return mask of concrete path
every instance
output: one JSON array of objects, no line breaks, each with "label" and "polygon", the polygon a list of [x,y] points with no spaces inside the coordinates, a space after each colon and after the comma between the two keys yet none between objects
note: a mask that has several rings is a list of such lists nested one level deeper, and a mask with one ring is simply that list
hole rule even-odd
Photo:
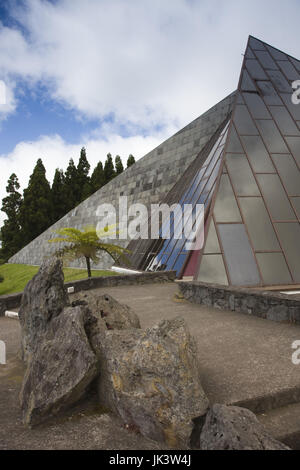
[{"label": "concrete path", "polygon": [[[203,387],[212,403],[240,404],[258,413],[265,413],[260,417],[271,430],[275,437],[286,436],[288,424],[281,429],[278,423],[289,423],[289,417],[293,415],[296,419],[293,433],[299,441],[300,404],[300,367],[292,364],[292,343],[300,338],[300,326],[274,323],[254,317],[195,305],[174,298],[178,290],[176,284],[150,285],[98,289],[101,294],[108,293],[118,300],[131,306],[140,317],[143,328],[149,327],[161,320],[181,316],[185,318],[198,343],[200,372]],[[123,429],[119,421],[108,415],[97,416],[84,412],[80,414],[80,420],[72,415],[63,422],[58,422],[30,431],[24,429],[21,423],[18,396],[24,371],[21,364],[16,357],[19,343],[19,321],[0,317],[0,339],[7,343],[8,365],[0,367],[0,449],[8,448],[63,449],[160,449],[156,445]]]}]

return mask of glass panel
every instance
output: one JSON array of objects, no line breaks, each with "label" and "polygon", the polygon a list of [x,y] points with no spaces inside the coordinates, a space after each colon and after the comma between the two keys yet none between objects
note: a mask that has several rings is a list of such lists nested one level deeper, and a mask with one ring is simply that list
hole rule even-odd
[{"label": "glass panel", "polygon": [[209,230],[207,236],[205,248],[204,253],[206,254],[210,254],[221,253],[221,252],[217,235],[214,222],[212,219],[210,225]]},{"label": "glass panel", "polygon": [[244,225],[240,224],[230,224],[224,225],[222,224],[218,226],[223,248],[225,259],[232,284],[237,286],[260,285],[260,278],[255,260]]},{"label": "glass panel", "polygon": [[245,55],[247,57],[245,58],[251,59],[255,59],[255,57],[250,47],[248,47]]},{"label": "glass panel", "polygon": [[289,153],[286,145],[282,137],[275,124],[272,120],[257,120],[256,122],[259,128],[264,141],[270,153]]},{"label": "glass panel", "polygon": [[256,255],[259,267],[261,271],[263,279],[265,285],[286,285],[292,283],[292,279],[290,274],[284,257],[282,253],[258,253]]},{"label": "glass panel", "polygon": [[273,154],[272,156],[278,170],[278,172],[289,195],[294,196],[300,196],[300,172],[292,156],[290,155],[284,155],[280,154],[280,155]]},{"label": "glass panel", "polygon": [[292,119],[289,113],[285,107],[281,106],[270,106],[270,111],[271,111],[278,126],[283,135],[289,135],[291,136],[296,135],[300,135],[299,131],[295,123]]},{"label": "glass panel", "polygon": [[279,175],[268,174],[270,175],[257,175],[257,178],[262,190],[263,195],[267,205],[271,213],[273,220],[281,221],[290,220],[296,220],[296,218],[283,187],[278,176]]},{"label": "glass panel", "polygon": [[241,138],[254,171],[254,172],[259,173],[269,173],[276,172],[272,162],[260,136],[243,136]]},{"label": "glass panel", "polygon": [[299,223],[283,223],[281,224],[276,224],[276,226],[286,257],[294,278],[294,281],[298,283],[300,282],[300,242],[299,244],[300,236],[300,227]]},{"label": "glass panel", "polygon": [[268,71],[268,74],[272,81],[276,89],[280,92],[288,92],[291,90],[291,86],[284,76],[281,71]]},{"label": "glass panel", "polygon": [[218,192],[214,208],[214,214],[217,222],[240,222],[242,221],[238,206],[234,195],[228,175],[222,175]]},{"label": "glass panel", "polygon": [[239,201],[246,225],[255,251],[280,251],[280,247],[274,230],[264,203],[262,198],[240,198]]},{"label": "glass panel", "polygon": [[199,273],[197,279],[199,282],[212,283],[222,285],[228,285],[228,282],[222,255],[204,255],[202,258]]},{"label": "glass panel", "polygon": [[281,96],[284,102],[291,114],[295,120],[300,120],[300,105],[296,105],[292,103],[292,93],[287,93],[289,94],[281,94]]},{"label": "glass panel", "polygon": [[258,132],[250,115],[246,106],[244,105],[237,105],[236,108],[234,118],[235,127],[240,135],[258,135]]},{"label": "glass panel", "polygon": [[287,56],[283,52],[279,51],[276,49],[270,46],[267,46],[267,48],[271,54],[274,58],[276,60],[288,60]]},{"label": "glass panel", "polygon": [[258,80],[257,85],[260,90],[263,97],[267,105],[282,105],[282,103],[275,89],[270,81],[259,81]]},{"label": "glass panel", "polygon": [[287,78],[289,80],[294,81],[299,79],[300,78],[299,74],[291,63],[292,62],[286,61],[278,61],[278,64]]},{"label": "glass panel", "polygon": [[260,41],[250,36],[249,45],[253,50],[265,50],[265,48],[264,44]]},{"label": "glass panel", "polygon": [[260,80],[264,80],[268,78],[265,73],[263,69],[257,60],[247,59],[246,62],[246,66],[248,71],[253,79]]},{"label": "glass panel", "polygon": [[256,54],[259,59],[261,63],[265,69],[278,70],[278,67],[272,58],[270,54],[266,51],[256,51]]},{"label": "glass panel", "polygon": [[245,155],[235,154],[227,154],[226,159],[228,171],[232,179],[233,184],[237,195],[242,196],[260,196],[260,192],[247,159]]},{"label": "glass panel", "polygon": [[[287,144],[288,144],[294,157],[299,165],[300,165],[300,137],[286,137]],[[288,151],[287,153],[289,153]]]},{"label": "glass panel", "polygon": [[290,58],[291,62],[292,62],[296,69],[300,72],[300,61],[297,60],[291,57]]},{"label": "glass panel", "polygon": [[300,219],[300,197],[294,197],[296,198],[291,198],[292,203],[294,208],[295,209],[299,219]]},{"label": "glass panel", "polygon": [[246,71],[248,70],[244,70],[243,73],[242,83],[241,87],[242,91],[256,91],[256,88],[250,77],[248,72]]},{"label": "glass panel", "polygon": [[243,153],[243,149],[240,142],[234,126],[232,126],[228,140],[227,149],[228,152],[235,153]]},{"label": "glass panel", "polygon": [[263,119],[271,119],[271,116],[268,110],[260,96],[258,94],[248,93],[243,93],[243,96],[249,108],[250,112],[254,118]]}]

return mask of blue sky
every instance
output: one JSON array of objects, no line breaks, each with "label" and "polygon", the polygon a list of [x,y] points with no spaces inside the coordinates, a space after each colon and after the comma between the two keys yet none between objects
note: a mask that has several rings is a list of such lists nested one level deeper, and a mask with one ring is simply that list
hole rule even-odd
[{"label": "blue sky", "polygon": [[12,172],[16,172],[24,189],[37,159],[41,157],[46,167],[48,179],[52,180],[56,167],[66,168],[69,158],[78,159],[80,148],[86,146],[89,161],[93,167],[100,159],[104,161],[107,153],[119,154],[126,160],[130,152],[139,158],[222,99],[236,88],[248,35],[251,34],[300,59],[299,23],[300,5],[299,0],[258,0],[124,0],[0,0],[0,80],[5,81],[7,104],[0,106],[0,200],[4,196],[6,181]]}]

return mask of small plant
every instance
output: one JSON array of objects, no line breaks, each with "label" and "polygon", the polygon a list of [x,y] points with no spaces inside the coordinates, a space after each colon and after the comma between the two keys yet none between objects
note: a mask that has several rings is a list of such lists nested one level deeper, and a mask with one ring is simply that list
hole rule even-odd
[{"label": "small plant", "polygon": [[129,251],[122,247],[100,240],[102,239],[106,239],[111,235],[117,232],[111,228],[103,229],[99,236],[94,226],[88,226],[81,230],[74,228],[63,228],[56,231],[56,233],[60,236],[50,240],[49,243],[63,243],[68,244],[61,249],[57,250],[55,254],[68,262],[73,261],[77,259],[84,258],[86,262],[88,277],[92,278],[91,269],[91,261],[98,263],[100,260],[100,254],[104,252],[110,255],[115,262],[118,258],[122,258],[128,261],[125,253],[129,253]]}]

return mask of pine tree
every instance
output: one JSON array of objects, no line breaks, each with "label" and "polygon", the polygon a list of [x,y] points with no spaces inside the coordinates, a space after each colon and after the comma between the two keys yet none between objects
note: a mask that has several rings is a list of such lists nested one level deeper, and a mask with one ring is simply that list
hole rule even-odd
[{"label": "pine tree", "polygon": [[133,165],[135,164],[135,159],[133,155],[131,154],[130,154],[127,161],[127,169]]},{"label": "pine tree", "polygon": [[100,189],[105,183],[104,178],[104,173],[103,166],[101,161],[99,161],[99,162],[95,168],[91,176],[91,193],[93,193]]},{"label": "pine tree", "polygon": [[77,183],[77,170],[73,159],[70,159],[69,164],[65,173],[65,182],[67,199],[66,204],[66,208],[67,208],[66,212],[68,212],[72,209],[77,205],[79,201]]},{"label": "pine tree", "polygon": [[53,210],[50,185],[46,178],[46,171],[41,159],[39,159],[30,178],[28,187],[24,191],[23,203],[20,212],[20,217],[23,241],[24,245],[30,242],[43,232],[51,225],[53,218]]},{"label": "pine tree", "polygon": [[104,168],[104,180],[105,184],[106,184],[112,180],[116,175],[113,162],[112,155],[109,153],[107,156],[107,157]]},{"label": "pine tree", "polygon": [[78,203],[82,202],[85,199],[91,194],[90,178],[89,177],[90,165],[87,159],[86,154],[86,149],[83,147],[81,150],[79,161],[77,168],[77,177]]},{"label": "pine tree", "polygon": [[9,195],[2,200],[2,206],[1,210],[7,215],[7,219],[1,229],[1,237],[2,245],[0,258],[6,261],[21,249],[23,245],[21,236],[20,217],[20,210],[22,203],[22,196],[18,191],[20,187],[17,176],[13,173],[9,179],[7,184],[6,191]]},{"label": "pine tree", "polygon": [[124,170],[123,164],[120,156],[118,154],[115,158],[115,163],[116,175],[120,175]]},{"label": "pine tree", "polygon": [[65,176],[62,170],[56,168],[56,170],[51,190],[53,210],[53,223],[59,220],[67,213],[69,209],[68,196],[68,190],[66,186]]}]

